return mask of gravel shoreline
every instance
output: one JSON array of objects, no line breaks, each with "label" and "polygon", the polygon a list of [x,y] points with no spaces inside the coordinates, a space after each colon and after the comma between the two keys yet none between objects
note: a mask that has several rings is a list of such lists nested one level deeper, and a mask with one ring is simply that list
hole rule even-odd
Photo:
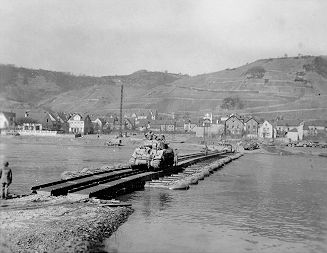
[{"label": "gravel shoreline", "polygon": [[112,208],[107,206],[108,201],[88,199],[78,199],[63,197],[47,197],[37,194],[20,198],[0,201],[0,228],[0,252],[103,252],[103,240],[111,235],[120,225],[126,221],[133,210],[128,207],[116,207]]}]

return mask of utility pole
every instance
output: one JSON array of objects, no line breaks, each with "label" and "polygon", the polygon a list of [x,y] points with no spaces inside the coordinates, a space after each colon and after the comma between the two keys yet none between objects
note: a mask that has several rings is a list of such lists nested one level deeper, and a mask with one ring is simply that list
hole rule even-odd
[{"label": "utility pole", "polygon": [[120,132],[119,133],[119,137],[121,137],[123,136],[122,133],[123,116],[122,115],[123,99],[123,85],[121,85],[121,94],[120,109],[120,120],[119,124],[120,122],[119,128]]},{"label": "utility pole", "polygon": [[203,130],[203,136],[204,144],[206,147],[206,143],[205,132],[205,122],[203,125],[204,129]]}]

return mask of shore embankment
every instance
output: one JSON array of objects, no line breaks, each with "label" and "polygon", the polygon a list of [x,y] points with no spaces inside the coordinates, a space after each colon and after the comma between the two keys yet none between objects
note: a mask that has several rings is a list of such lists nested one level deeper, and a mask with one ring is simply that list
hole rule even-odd
[{"label": "shore embankment", "polygon": [[262,154],[283,155],[293,155],[312,156],[323,156],[323,154],[327,154],[327,149],[325,148],[311,147],[290,147],[283,145],[277,145],[273,146],[265,145],[261,145],[259,149],[254,150],[250,151],[244,150],[245,151],[241,151],[246,154]]},{"label": "shore embankment", "polygon": [[1,252],[102,252],[102,241],[107,238],[124,222],[133,211],[130,207],[109,207],[108,201],[102,200],[71,197],[52,197],[36,194],[20,198],[5,200],[1,200],[0,205],[1,206],[0,213],[0,246]]}]

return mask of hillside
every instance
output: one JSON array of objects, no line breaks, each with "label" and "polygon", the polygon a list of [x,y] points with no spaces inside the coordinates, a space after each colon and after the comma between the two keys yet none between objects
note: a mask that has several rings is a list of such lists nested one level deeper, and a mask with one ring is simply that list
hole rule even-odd
[{"label": "hillside", "polygon": [[44,70],[39,70],[20,68],[10,65],[0,65],[0,110],[23,108],[40,108],[49,109],[57,111],[99,112],[111,111],[116,108],[120,100],[120,91],[122,83],[124,86],[124,96],[125,100],[131,98],[140,96],[149,89],[154,88],[158,86],[167,84],[184,77],[183,75],[158,72],[149,72],[144,70],[138,71],[130,75],[122,76],[107,76],[101,77],[77,76],[67,73]]},{"label": "hillside", "polygon": [[163,108],[168,111],[186,111],[190,113],[212,111],[216,114],[223,114],[228,111],[220,109],[224,99],[228,97],[237,97],[242,101],[243,107],[240,111],[232,107],[230,111],[242,113],[251,113],[257,115],[263,115],[269,117],[273,117],[283,114],[289,117],[318,118],[327,117],[327,104],[326,100],[327,90],[327,61],[325,57],[304,56],[302,57],[267,59],[259,60],[234,69],[228,69],[214,73],[199,75],[194,77],[181,79],[155,90],[151,91],[145,96],[138,98],[137,102],[140,104],[146,104]]},{"label": "hillside", "polygon": [[106,76],[100,77],[76,76],[66,73],[43,70],[34,70],[5,65],[0,65],[0,108],[27,108],[31,106],[51,109],[57,111],[67,111],[90,112],[101,114],[106,114],[119,109],[121,83],[124,85],[124,109],[128,110],[147,109],[156,109],[162,112],[177,112],[195,114],[201,114],[206,111],[212,111],[216,114],[224,114],[229,112],[220,108],[227,97],[238,98],[243,108],[228,108],[230,112],[252,113],[258,115],[273,117],[284,114],[290,117],[317,118],[327,118],[327,57],[304,56],[298,57],[262,59],[240,67],[192,77],[185,75],[157,72],[151,72],[143,70],[124,76]]}]

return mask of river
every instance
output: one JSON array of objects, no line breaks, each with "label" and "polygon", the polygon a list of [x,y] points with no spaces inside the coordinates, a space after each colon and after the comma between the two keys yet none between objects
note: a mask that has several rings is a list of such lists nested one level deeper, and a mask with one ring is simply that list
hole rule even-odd
[{"label": "river", "polygon": [[111,252],[327,252],[327,173],[326,158],[293,156],[257,155],[246,155],[232,162],[197,185],[193,186],[187,191],[172,191],[153,188],[123,196],[119,199],[132,202],[135,211],[126,222],[106,241],[106,251]]},{"label": "river", "polygon": [[[105,250],[109,252],[327,252],[327,173],[326,158],[314,156],[283,156],[256,154],[248,154],[229,164],[186,191],[173,191],[162,189],[147,189],[119,197],[122,200],[131,202],[135,211],[129,218],[105,243]],[[79,169],[86,167],[95,168],[105,165],[126,162],[134,147],[113,148],[104,146],[102,141],[96,141],[70,138],[13,138],[0,138],[0,162],[8,160],[13,170],[14,179],[9,191],[19,194],[30,192],[30,186],[58,179],[63,171]]]},{"label": "river", "polygon": [[108,147],[104,145],[105,140],[95,140],[82,138],[76,139],[72,137],[68,138],[44,137],[0,137],[0,161],[2,166],[4,160],[8,160],[13,172],[13,182],[10,187],[10,191],[16,194],[23,194],[30,193],[31,186],[49,182],[51,181],[60,180],[61,173],[65,171],[79,170],[85,168],[98,168],[105,165],[113,165],[127,162],[134,149],[135,145],[122,147]]}]

